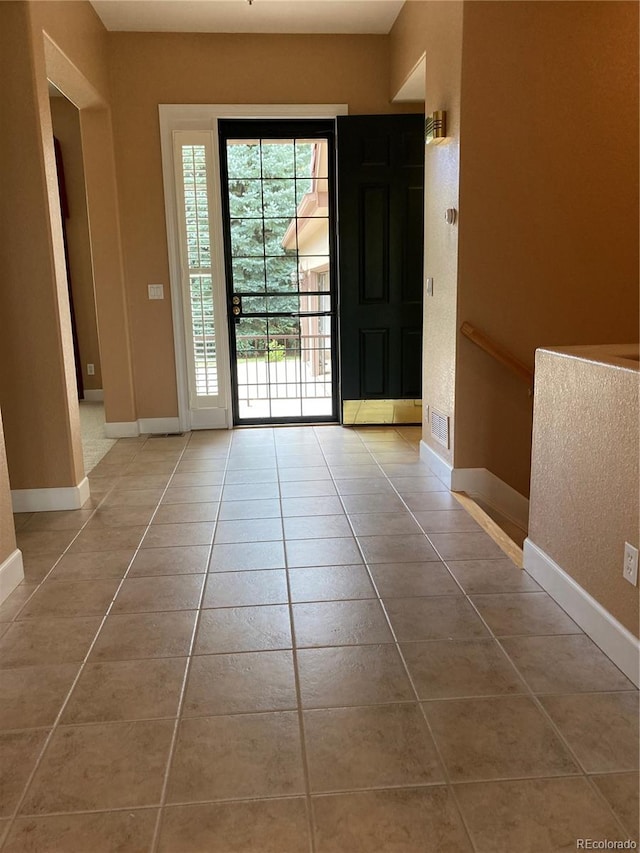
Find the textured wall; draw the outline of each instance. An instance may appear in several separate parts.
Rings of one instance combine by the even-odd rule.
[[[536,370],[529,538],[637,637],[639,623],[638,590],[621,577],[625,541],[639,548],[639,437],[639,372],[632,362],[602,363],[608,357],[596,348],[576,348],[576,354],[541,350],[536,354]]]
[[[448,141],[436,146],[425,146],[425,260],[424,275],[434,277],[434,296],[424,298],[423,403],[438,410],[451,418],[451,448],[455,431],[454,414],[454,398],[456,343],[458,256],[458,228],[444,223],[445,209],[458,207],[461,126],[460,119],[460,91],[462,48],[462,2],[410,2],[405,4],[390,34],[392,87],[397,90],[422,56],[426,52],[426,115],[441,108],[447,111]],[[453,461],[452,449],[448,451],[433,439],[426,423],[423,429],[423,440],[449,462]]]
[[[348,103],[350,113],[380,113],[417,110],[416,105],[390,105],[388,98],[389,51],[386,36],[350,36],[129,33],[112,33],[109,38],[117,164],[127,292],[130,310],[134,371],[138,417],[164,417],[177,415],[175,372],[158,113],[159,103]],[[148,302],[147,283],[164,282],[165,302]]]
[[[462,74],[462,146],[460,182],[460,227],[458,320],[472,322],[532,367],[536,347],[638,341],[638,4],[628,2],[465,2]],[[526,387],[467,340],[460,339],[456,375],[456,467],[485,467],[523,494],[528,493],[532,405]]]
[[[12,488],[21,489],[77,485],[83,474],[74,365],[53,143],[43,56],[33,40],[29,6],[21,3],[1,3],[0,8],[0,72],[3,81],[0,97],[3,125],[12,131],[0,134],[0,254],[2,261],[0,296],[0,401],[3,411],[5,438]]]
[[[131,362],[131,352],[124,280],[111,116],[107,42],[109,34],[88,2],[49,1],[29,3],[32,28],[34,74],[38,91],[38,104],[33,106],[45,123],[50,121],[48,99],[44,102],[47,75],[79,109],[94,281],[100,344],[100,356],[107,421],[135,421],[136,415]]]

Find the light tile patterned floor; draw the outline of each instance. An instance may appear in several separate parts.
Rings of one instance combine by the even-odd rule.
[[[576,837],[616,840],[638,837],[638,696],[632,685],[528,575],[514,568],[418,457],[415,428],[347,429],[329,426],[198,433],[177,437],[120,440],[91,474],[92,500],[82,511],[17,516],[19,545],[25,554],[26,580],[0,609],[0,844],[4,853],[402,853],[521,853],[575,849]]]

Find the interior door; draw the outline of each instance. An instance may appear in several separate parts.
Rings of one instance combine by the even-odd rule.
[[[235,424],[253,424],[333,421],[337,420],[336,307],[334,280],[334,121],[225,120],[219,122],[223,216],[234,413]]]
[[[421,423],[423,262],[424,130],[424,114],[404,114],[377,116],[346,116],[337,118],[338,225],[340,288],[340,329],[342,416],[344,423]]]

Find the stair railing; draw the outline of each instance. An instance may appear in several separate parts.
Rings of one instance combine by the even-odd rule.
[[[507,350],[477,329],[471,324],[465,321],[460,328],[460,332],[467,338],[508,369],[529,386],[529,393],[532,394],[533,390],[534,375],[532,370]]]

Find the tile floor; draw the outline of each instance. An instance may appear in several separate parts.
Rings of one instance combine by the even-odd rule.
[[[432,853],[575,850],[576,837],[616,840],[638,837],[638,696],[632,685],[527,574],[515,569],[418,457],[416,429],[305,428],[196,433],[182,437],[121,440],[91,473],[92,499],[83,510],[17,516],[18,538],[25,557],[26,580],[0,608],[0,839],[3,853],[232,853]]]

